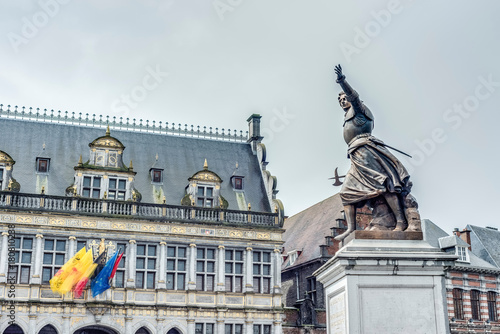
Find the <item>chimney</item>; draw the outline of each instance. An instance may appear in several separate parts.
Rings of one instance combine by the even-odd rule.
[[[471,231],[464,228],[461,232],[457,232],[460,234],[458,236],[464,241],[468,244],[469,244],[469,249],[471,252],[471,242],[470,233]]]
[[[247,120],[249,127],[249,138],[247,142],[251,144],[253,153],[255,154],[257,152],[256,147],[257,149],[257,144],[261,142],[263,138],[261,135],[260,130],[260,123],[261,115],[257,114],[252,114]]]

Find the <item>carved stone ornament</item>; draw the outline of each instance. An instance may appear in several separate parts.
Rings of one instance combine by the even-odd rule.
[[[103,315],[111,309],[108,307],[88,307],[87,309],[93,314],[95,319],[96,323],[99,323],[101,320]]]

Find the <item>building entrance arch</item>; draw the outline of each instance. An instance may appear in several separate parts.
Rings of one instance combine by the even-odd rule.
[[[74,334],[120,334],[113,329],[102,326],[94,325],[92,326],[87,326],[83,328],[81,328],[74,332]]]
[[[169,334],[182,334],[180,331],[174,328],[172,329],[171,329],[166,333]]]

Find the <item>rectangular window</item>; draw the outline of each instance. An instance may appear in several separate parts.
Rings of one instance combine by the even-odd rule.
[[[242,334],[243,332],[243,325],[241,324],[225,324],[225,329],[224,334]]]
[[[196,323],[195,326],[195,334],[213,334],[214,332],[214,324],[206,323]]]
[[[489,318],[490,322],[496,322],[497,320],[497,311],[496,302],[497,296],[496,292],[492,291],[489,291],[487,294],[488,310]]]
[[[83,181],[83,188],[82,195],[83,197],[94,198],[100,198],[101,181],[101,177],[95,176],[84,176]]]
[[[271,253],[263,251],[253,251],[253,288],[255,293],[263,293],[267,294],[271,293]]]
[[[253,333],[256,334],[271,334],[271,325],[254,325],[253,328]]]
[[[197,248],[196,277],[196,289],[200,291],[214,291],[215,279],[215,249],[209,248]]]
[[[453,290],[453,297],[454,311],[454,315],[455,319],[462,320],[464,319],[463,308],[463,290],[461,289],[456,288],[454,289]]]
[[[0,190],[3,190],[3,183],[4,171],[1,167],[0,169]]]
[[[111,178],[109,179],[108,190],[108,199],[115,200],[125,200],[126,192],[126,182],[128,182],[124,179]]]
[[[124,288],[125,286],[125,278],[126,258],[126,246],[128,246],[124,243],[117,243],[117,248],[119,252],[120,250],[124,253],[120,262],[117,268],[117,269],[114,280],[115,280],[115,285],[113,285],[117,288]]]
[[[307,278],[307,292],[309,296],[309,297],[313,302],[316,306],[317,300],[316,279],[315,277],[314,277],[311,277]]]
[[[198,186],[197,191],[197,206],[202,207],[213,207],[214,200],[213,197],[213,187]]]
[[[464,247],[457,246],[456,249],[456,254],[458,257],[457,261],[468,262],[467,249],[468,248]]]
[[[243,267],[244,263],[243,258],[243,250],[235,250],[225,249],[225,291],[230,292],[236,292],[241,293],[243,288]]]
[[[161,169],[151,169],[151,177],[152,183],[162,183],[163,179],[162,178],[163,170]]]
[[[14,263],[8,265],[8,273],[9,277],[15,277],[16,284],[29,284],[31,268],[33,247],[33,238],[26,237],[22,236],[23,237],[16,237],[14,240]]]
[[[471,290],[470,293],[471,303],[472,319],[475,320],[481,320],[480,311],[480,292],[477,290]]]
[[[234,177],[234,189],[239,190],[243,189],[243,179],[240,177]]]
[[[157,246],[148,244],[137,244],[136,259],[136,288],[143,289],[155,289],[156,266],[157,258]]]
[[[66,262],[65,258],[66,250],[66,240],[56,239],[51,239],[49,238],[44,240],[44,247],[42,263],[42,284],[49,284],[50,280],[64,264]]]
[[[187,256],[186,247],[178,246],[167,246],[167,289],[172,290],[185,290],[186,281],[187,260]]]
[[[49,171],[49,169],[50,159],[46,158],[36,158],[36,171],[39,173],[48,173]]]

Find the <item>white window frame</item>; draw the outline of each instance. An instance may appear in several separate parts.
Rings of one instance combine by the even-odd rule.
[[[64,239],[53,237],[44,238],[43,246],[42,265],[42,284],[49,284],[49,281],[45,280],[44,279],[44,274],[46,270],[50,270],[50,276],[49,280],[54,276],[57,272],[66,262],[66,258],[68,243],[66,239]],[[54,243],[52,249],[46,249],[47,244],[50,240]],[[46,255],[51,254],[51,259],[50,263],[46,262]],[[64,249],[57,249],[58,244],[64,243]],[[62,262],[56,263],[56,258],[62,258]]]
[[[85,198],[89,198],[100,199],[102,198],[103,190],[104,186],[103,181],[103,175],[83,175],[82,178],[82,185],[81,196]],[[94,182],[95,178],[99,178],[100,179],[100,183],[99,187],[94,187]],[[94,197],[92,196],[94,191],[95,190],[99,190],[99,197]],[[90,178],[90,186],[85,186],[85,178]],[[85,189],[89,189],[89,196],[85,196],[84,193]]]
[[[182,291],[187,289],[188,269],[188,265],[187,247],[184,245],[167,245],[167,257],[166,262],[167,276],[167,290],[178,290]],[[179,276],[183,277],[183,287],[179,286]],[[183,249],[184,257],[179,256],[179,249]],[[179,270],[179,262],[183,263],[183,270]],[[170,255],[170,250],[175,248],[174,256]],[[172,279],[172,282],[169,280]]]
[[[126,178],[122,178],[113,176],[112,177],[108,177],[107,188],[107,199],[114,200],[121,200],[123,201],[127,199],[127,184],[128,180]],[[116,181],[115,188],[110,188],[112,180]],[[119,187],[121,181],[125,182],[125,186],[123,189]],[[119,194],[123,194],[123,198],[119,198]]]
[[[470,262],[470,259],[467,247],[460,246],[456,246],[456,254],[459,258],[456,260],[459,262]]]
[[[215,203],[215,186],[213,185],[198,185],[196,189],[196,206],[201,207],[206,207],[210,208],[214,207]],[[211,189],[211,196],[208,196],[208,189]],[[203,189],[203,195],[199,194],[201,189]],[[200,202],[201,200],[201,204],[200,206]],[[210,203],[210,205],[206,204]]]

